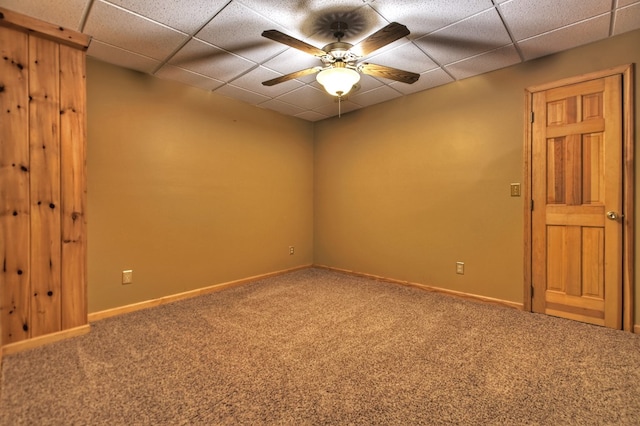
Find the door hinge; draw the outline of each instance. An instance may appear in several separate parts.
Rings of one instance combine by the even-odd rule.
[[[530,114],[530,122],[533,123],[534,123],[534,114],[533,110]]]

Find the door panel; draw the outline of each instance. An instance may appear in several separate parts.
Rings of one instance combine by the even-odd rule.
[[[532,283],[534,290],[532,305],[534,311],[616,328],[621,328],[622,284],[622,164],[622,99],[620,74],[533,93],[532,106],[535,118],[532,127]],[[617,213],[617,218],[607,218],[609,211]]]

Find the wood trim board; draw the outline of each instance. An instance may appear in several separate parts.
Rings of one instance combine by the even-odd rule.
[[[296,267],[269,273],[249,277],[232,281],[216,284],[210,286],[179,293],[145,301],[114,308],[87,314],[89,322],[93,322],[115,316],[155,307],[215,292],[245,284],[262,279],[277,276],[311,267],[313,265],[304,265]]]
[[[0,7],[0,26],[4,26],[36,34],[42,37],[83,50],[87,49],[90,43],[91,37],[85,34],[66,28],[54,25],[41,20],[17,13],[5,8]]]
[[[439,293],[462,298],[479,302],[489,303],[520,310],[524,308],[522,303],[515,302],[457,291],[428,285],[424,284],[390,278],[359,272],[338,268],[318,264],[314,264],[313,267],[330,270],[355,276],[367,278],[416,288],[427,291]]]

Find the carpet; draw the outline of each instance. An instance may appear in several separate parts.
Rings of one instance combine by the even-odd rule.
[[[2,370],[0,425],[184,425],[279,424],[283,425],[538,424],[640,424],[640,336],[633,334],[468,300],[325,270],[310,268],[187,300],[94,322],[89,334],[5,357]]]

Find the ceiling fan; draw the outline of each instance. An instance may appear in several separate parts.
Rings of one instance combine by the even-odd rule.
[[[281,43],[317,57],[322,61],[322,66],[313,67],[288,74],[263,82],[264,86],[271,86],[307,75],[317,73],[317,81],[324,86],[326,91],[332,95],[340,98],[348,93],[360,78],[360,73],[410,84],[416,82],[419,78],[419,74],[390,67],[366,62],[357,62],[363,57],[411,33],[406,26],[393,22],[382,28],[355,45],[341,41],[348,27],[345,22],[335,22],[330,26],[337,41],[327,44],[321,49],[276,30],[267,30],[263,32],[262,36]]]

